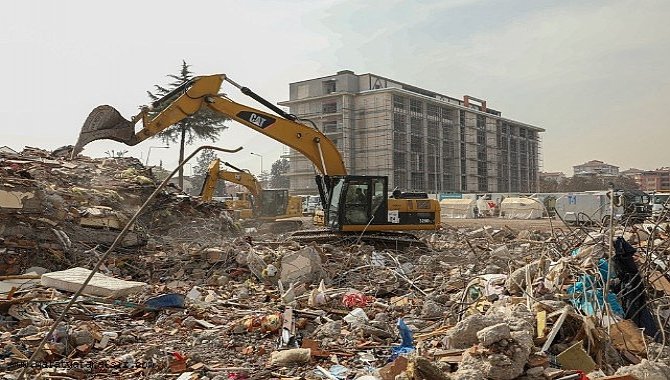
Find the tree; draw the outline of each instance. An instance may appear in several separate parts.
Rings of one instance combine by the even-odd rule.
[[[185,145],[189,145],[198,139],[216,142],[221,132],[227,128],[224,123],[228,118],[205,107],[195,114],[186,118],[158,133],[154,137],[159,138],[166,144],[179,142],[180,146],[179,157],[179,163],[183,163],[184,157]],[[147,91],[149,98],[153,101],[158,100],[180,85],[194,77],[194,75],[186,61],[182,61],[181,71],[176,75],[172,74],[166,75],[174,81],[165,86],[155,85],[155,92]],[[179,171],[178,182],[179,186],[183,189],[183,166]],[[154,112],[158,113],[170,103],[168,102],[157,108]]]
[[[558,192],[558,189],[560,185],[556,180],[552,179],[540,179],[539,182],[540,193],[549,193]]]
[[[559,192],[572,192],[606,190],[613,186],[614,189],[619,190],[635,190],[639,189],[639,185],[632,179],[628,177],[622,176],[613,177],[609,176],[604,176],[595,175],[591,176],[574,176],[563,181],[559,184],[558,189]]]
[[[201,190],[208,171],[209,164],[213,161],[218,158],[218,157],[214,151],[209,149],[204,149],[196,159],[196,165],[193,166],[193,178],[195,189]],[[225,181],[220,179],[217,183],[216,189],[214,194],[220,196],[225,195]]]
[[[287,158],[281,158],[273,163],[271,169],[269,176],[270,188],[288,188],[290,184],[289,177],[285,175],[288,173],[290,164]]]

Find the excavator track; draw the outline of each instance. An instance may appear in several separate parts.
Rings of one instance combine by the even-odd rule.
[[[358,242],[362,242],[380,248],[399,250],[403,250],[411,247],[422,248],[426,249],[428,246],[414,235],[408,233],[396,232],[369,232],[361,234],[360,232],[335,232],[331,230],[323,229],[317,229],[313,230],[305,230],[297,231],[291,234],[288,239],[301,243],[306,243],[315,242],[321,244],[329,243],[339,245],[354,244]]]

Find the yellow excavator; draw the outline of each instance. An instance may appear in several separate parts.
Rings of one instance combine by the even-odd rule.
[[[78,140],[73,149],[73,156],[81,152],[86,144],[97,139],[110,139],[130,145],[135,145],[204,108],[209,108],[282,143],[301,153],[312,162],[319,174],[315,176],[318,190],[324,208],[325,230],[301,231],[292,238],[301,241],[331,241],[338,238],[347,240],[358,239],[373,243],[388,243],[392,246],[421,244],[414,234],[400,231],[435,230],[440,227],[440,206],[436,199],[429,199],[425,193],[403,193],[397,190],[389,197],[389,185],[387,176],[348,175],[341,155],[333,142],[329,139],[309,120],[302,120],[284,111],[246,87],[240,85],[224,74],[194,77],[143,109],[128,121],[114,108],[108,105],[98,106],[90,113],[83,126]],[[225,80],[245,94],[274,112],[273,114],[234,102],[221,92],[221,86]],[[142,128],[135,133],[135,124],[142,121]],[[163,109],[158,113],[151,111],[159,108]],[[310,127],[302,122],[312,123]]]
[[[233,171],[221,169],[221,161],[217,158],[210,163],[200,195],[203,201],[212,201],[218,181],[223,180],[244,186],[248,192],[238,194],[235,200],[225,202],[229,208],[239,213],[239,218],[249,220],[254,219],[261,223],[270,224],[273,231],[283,231],[291,229],[301,228],[302,222],[298,218],[302,217],[301,198],[289,196],[287,189],[263,189],[259,181],[250,173],[224,161],[224,165],[234,170]]]

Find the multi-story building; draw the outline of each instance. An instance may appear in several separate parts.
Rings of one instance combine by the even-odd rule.
[[[370,73],[358,75],[351,71],[345,70],[331,76],[290,83],[290,100],[278,104],[290,107],[290,112],[302,118],[310,120],[337,145],[350,174],[389,176],[389,188],[435,193],[440,192],[535,192],[538,187],[540,133],[545,129],[502,117],[500,112],[486,107],[486,101],[467,96],[457,99]],[[288,155],[290,162],[290,189],[292,193],[315,194],[314,167],[299,152],[291,151]]]
[[[655,191],[670,191],[670,167],[664,167],[653,170],[630,169],[622,172],[621,174],[634,179],[639,186],[641,190],[650,192]]]
[[[539,179],[542,180],[548,180],[553,181],[557,183],[560,183],[566,180],[566,175],[562,172],[539,172]]]
[[[615,176],[619,176],[619,167],[617,166],[608,164],[598,160],[592,160],[582,164],[573,166],[574,174],[575,176],[586,175],[596,175]]]

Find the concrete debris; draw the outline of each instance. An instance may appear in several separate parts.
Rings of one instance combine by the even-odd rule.
[[[307,246],[296,252],[288,253],[281,258],[280,266],[280,278],[285,287],[293,283],[299,282],[307,284],[318,284],[323,277],[322,259],[317,250],[311,246]]]
[[[666,364],[658,362],[653,362],[643,358],[639,364],[620,368],[616,371],[615,375],[632,375],[638,379],[653,380],[663,380],[670,379],[670,366]]]
[[[282,366],[292,364],[302,364],[306,363],[310,361],[311,353],[311,349],[298,348],[282,351],[276,351],[271,353],[270,362],[271,365],[277,365]]]
[[[478,331],[476,335],[479,341],[482,345],[487,347],[504,339],[511,339],[511,331],[509,326],[505,323],[502,323],[490,326]]]
[[[609,230],[599,225],[574,227],[547,220],[522,221],[494,218],[449,220],[440,231],[414,232],[429,247],[394,250],[362,244],[301,244],[277,233],[242,226],[221,202],[204,203],[172,186],[158,195],[147,212],[139,217],[124,241],[102,264],[92,283],[68,310],[64,308],[96,262],[155,187],[157,169],[145,168],[136,158],[65,159],[67,147],[52,153],[29,147],[19,154],[0,154],[0,348],[0,364],[4,375],[16,377],[34,353],[35,359],[25,378],[211,379],[294,378],[505,380],[509,379],[548,380],[580,378],[582,370],[594,378],[669,379],[670,349],[665,337],[670,336],[670,228],[664,221],[616,226],[610,252]],[[36,349],[51,327],[55,328],[40,351]],[[97,372],[80,369],[87,363],[97,363]]]
[[[83,294],[114,298],[119,298],[141,291],[147,284],[143,282],[129,281],[121,280],[96,273],[84,289]],[[85,280],[89,277],[91,271],[84,268],[77,267],[62,271],[46,273],[41,276],[41,284],[46,287],[51,287],[60,290],[74,293],[83,285]]]

